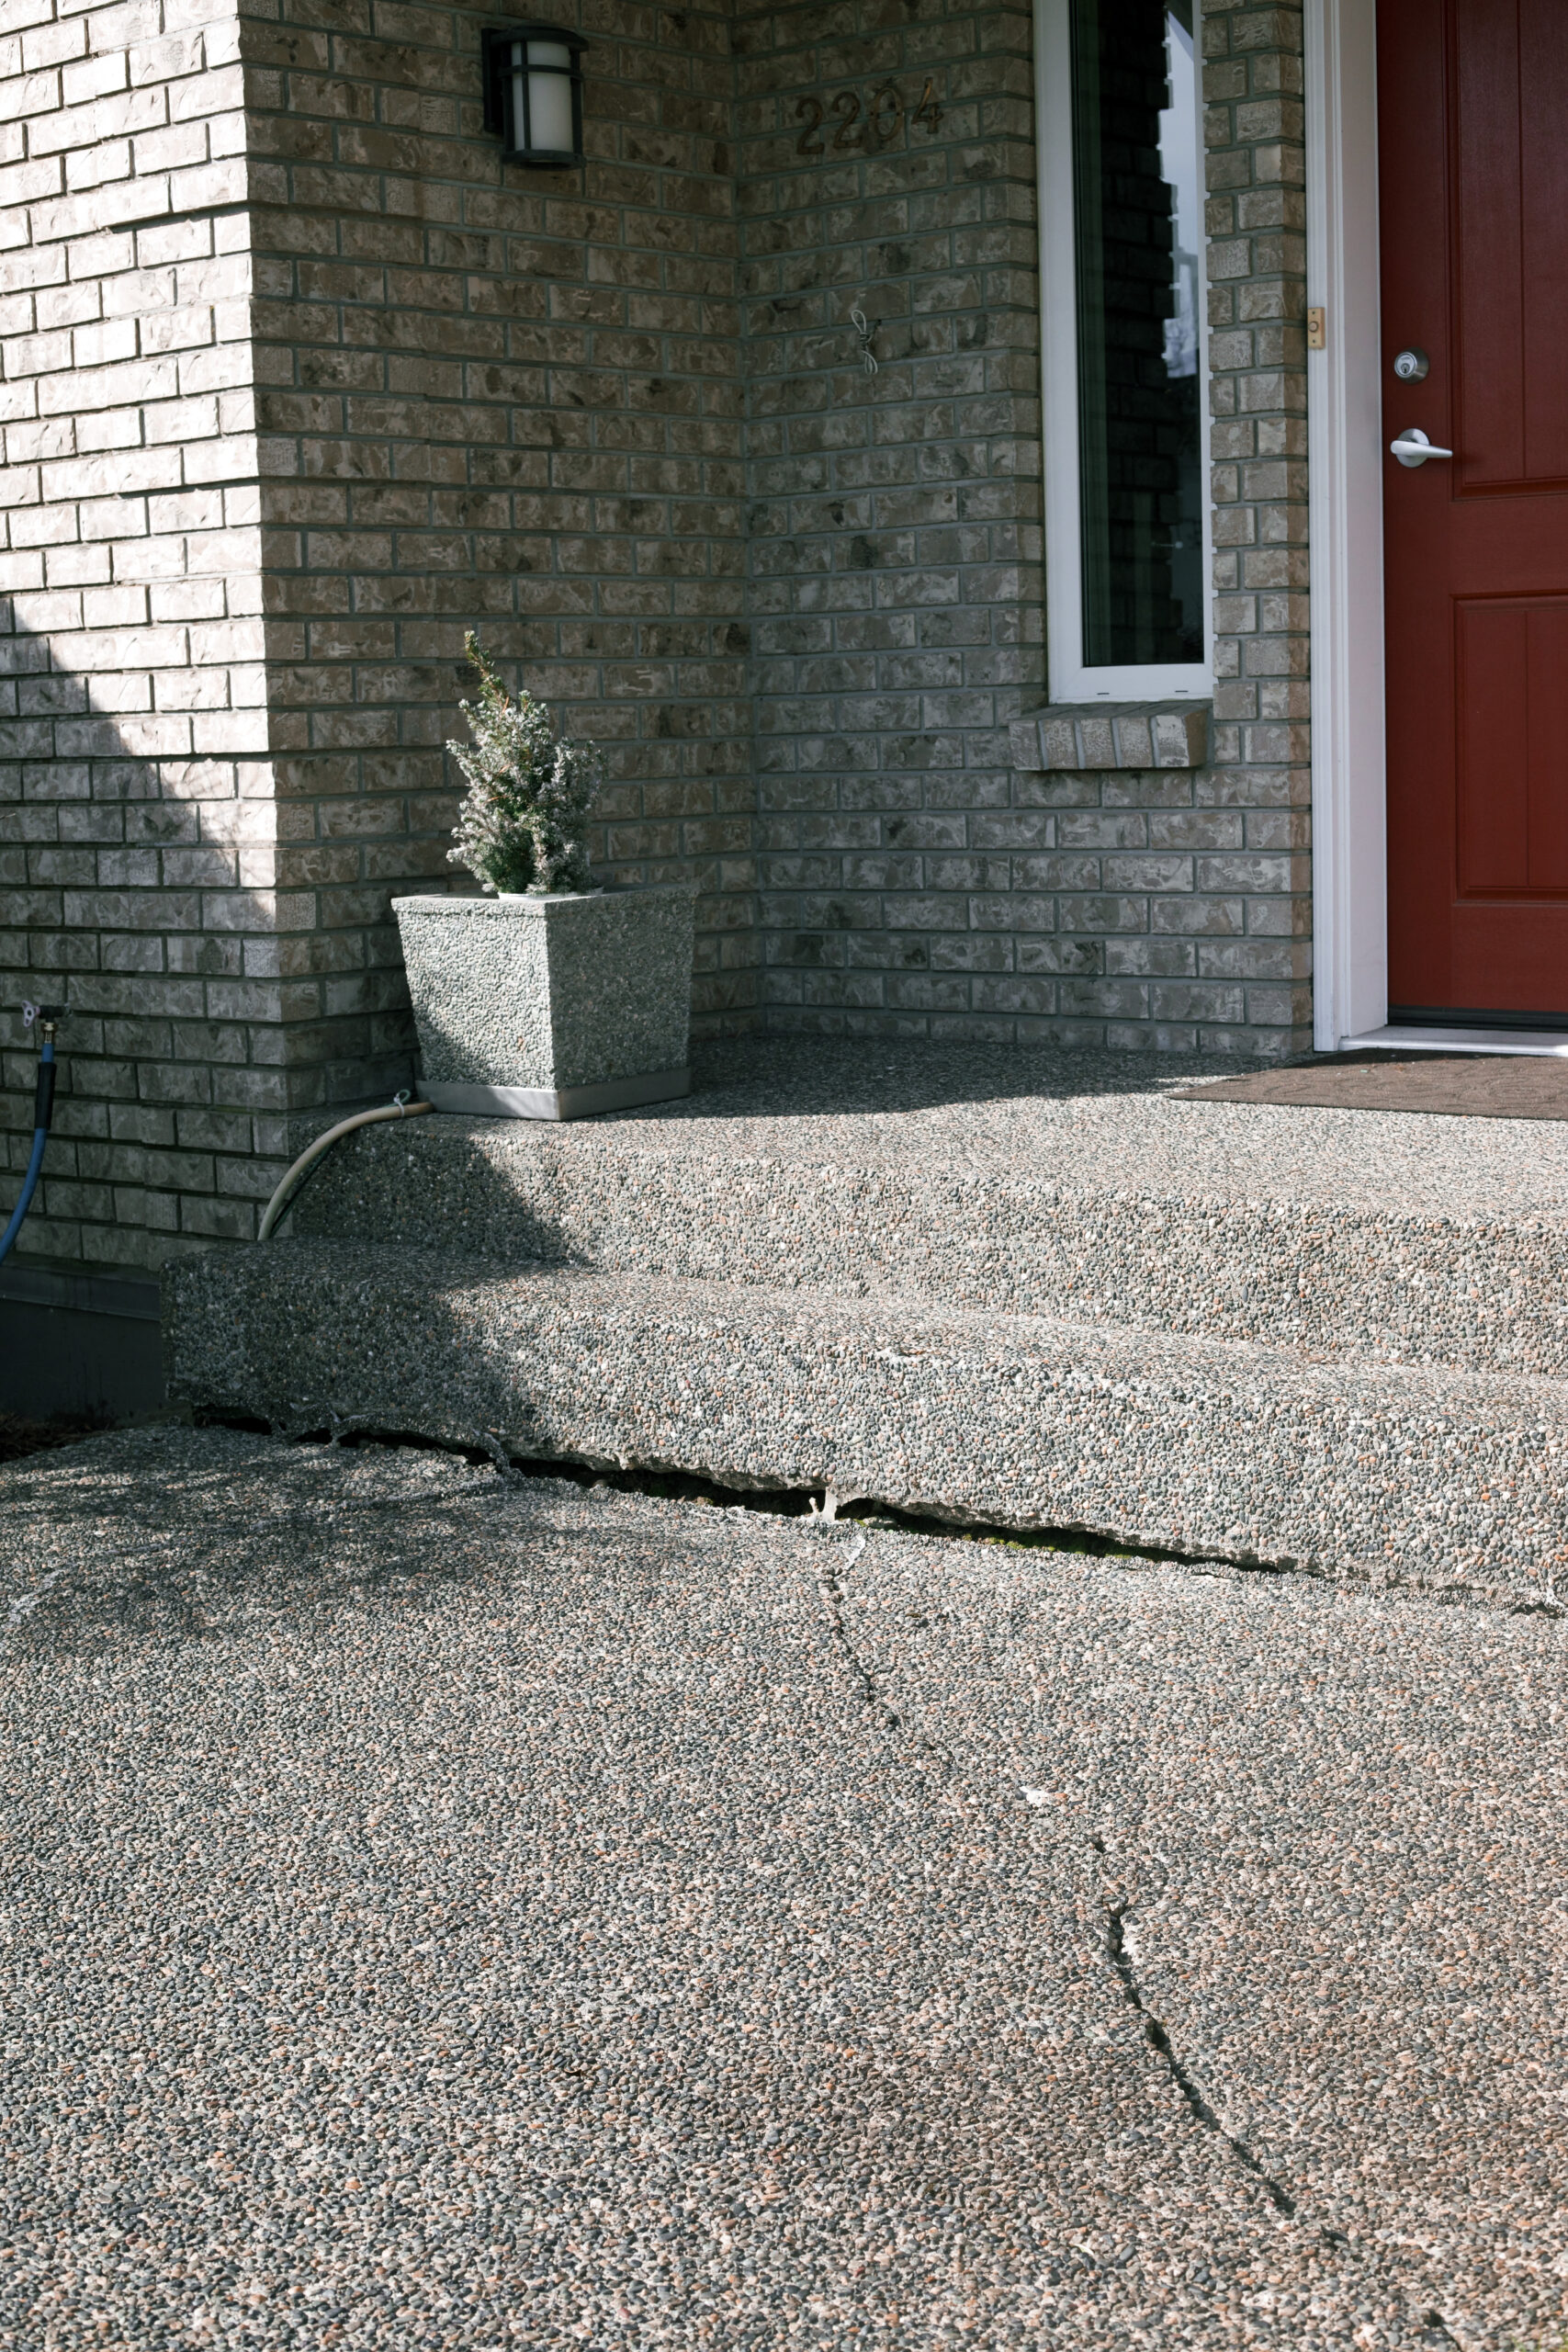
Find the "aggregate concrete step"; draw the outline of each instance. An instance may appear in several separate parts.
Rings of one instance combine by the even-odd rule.
[[[807,1040],[706,1049],[688,1102],[571,1127],[437,1117],[363,1131],[323,1163],[295,1212],[297,1232],[346,1238],[370,1236],[510,1263],[543,1259],[566,1266],[776,1287],[802,1284],[847,1296],[919,1295],[942,1307],[984,1309],[1267,1344],[1345,1361],[1423,1363],[1568,1377],[1568,1129],[1549,1122],[1417,1116],[1177,1099],[1170,1090],[1219,1065],[1163,1058]]]
[[[932,1306],[930,1302],[542,1268],[516,1272],[400,1245],[299,1240],[176,1261],[167,1274],[170,1390],[202,1412],[258,1417],[299,1430],[338,1424],[597,1464],[685,1470],[733,1486],[807,1487],[962,1520],[1092,1531],[1131,1544],[1552,1606],[1568,1552],[1568,1386],[1548,1380],[1408,1367],[1320,1365],[1282,1349]]]

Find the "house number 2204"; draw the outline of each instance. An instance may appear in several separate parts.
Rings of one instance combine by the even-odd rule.
[[[861,97],[852,90],[840,90],[830,100],[830,111],[840,119],[829,143],[836,152],[850,149],[868,138],[877,147],[891,143],[904,125],[906,111],[904,97],[897,85],[888,80],[871,92],[865,102],[863,127]],[[819,134],[824,122],[824,104],[813,96],[799,100],[798,117],[807,125],[797,140],[795,152],[809,158],[828,153],[828,144]],[[919,101],[909,119],[934,132],[940,125],[942,111],[935,95],[933,80],[927,76]]]

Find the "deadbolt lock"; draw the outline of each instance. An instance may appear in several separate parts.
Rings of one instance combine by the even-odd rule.
[[[1411,346],[1401,351],[1393,363],[1394,376],[1404,383],[1422,382],[1428,376],[1430,364],[1427,354],[1418,347]]]

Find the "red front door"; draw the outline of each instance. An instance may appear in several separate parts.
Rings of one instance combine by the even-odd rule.
[[[1568,1024],[1568,0],[1378,0],[1386,628],[1391,1018],[1450,1012],[1542,1015]],[[1451,455],[1405,468],[1385,447],[1412,427]]]

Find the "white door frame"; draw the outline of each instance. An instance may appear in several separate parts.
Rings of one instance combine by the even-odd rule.
[[[1325,347],[1308,354],[1308,403],[1314,1044],[1322,1051],[1386,1024],[1388,1002],[1381,339],[1377,180],[1375,0],[1304,0],[1308,302],[1325,312]]]

